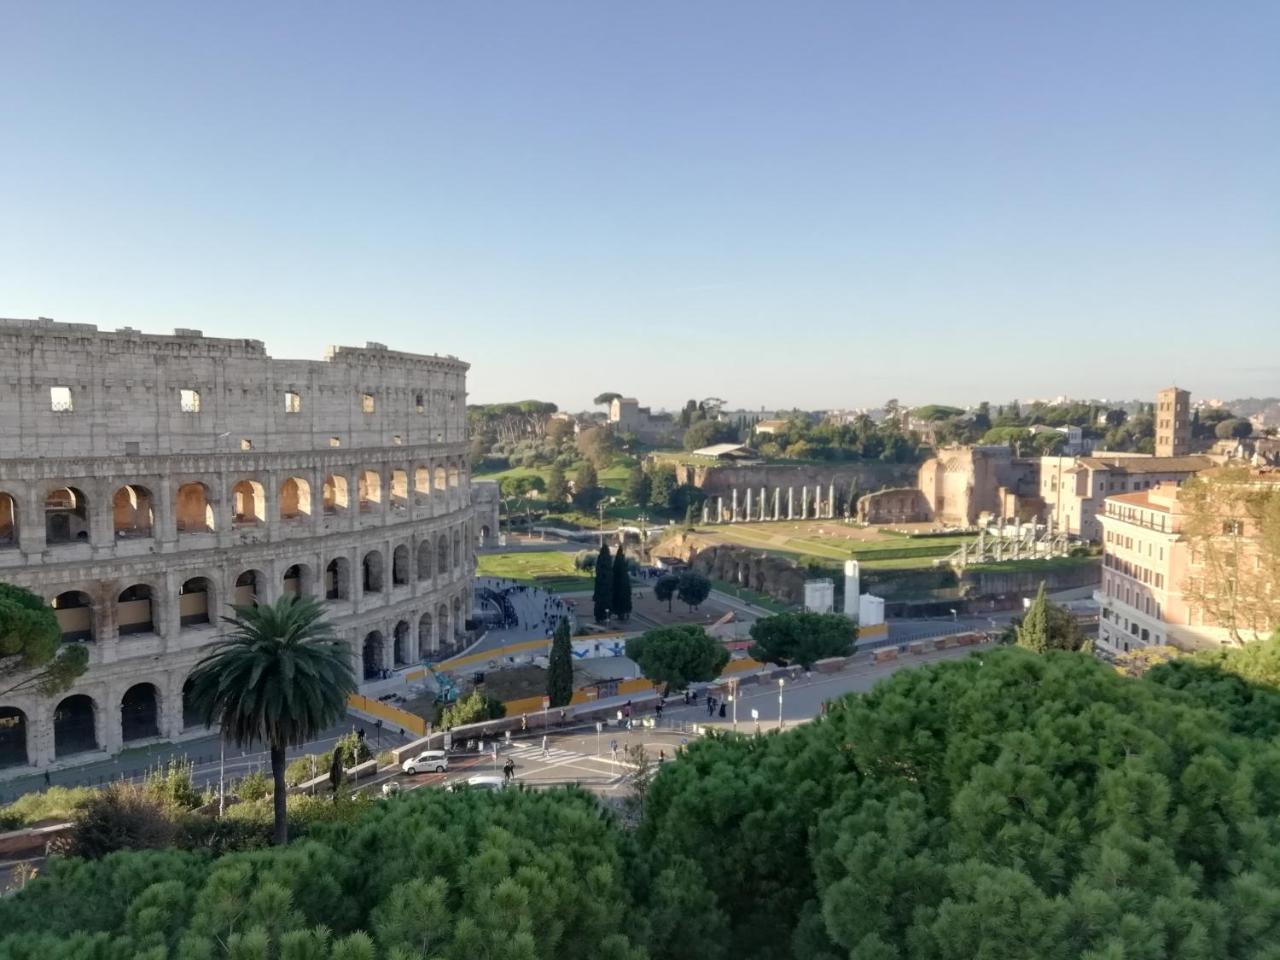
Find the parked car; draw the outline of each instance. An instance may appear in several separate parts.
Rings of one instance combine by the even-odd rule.
[[[508,785],[506,780],[501,775],[479,774],[467,779],[450,783],[447,789],[451,791],[468,789],[477,790],[502,790]]]
[[[405,774],[414,775],[420,772],[429,772],[444,773],[448,768],[448,756],[445,750],[427,750],[403,762],[402,769]]]

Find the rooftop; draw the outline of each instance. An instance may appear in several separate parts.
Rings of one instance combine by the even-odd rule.
[[[1192,473],[1214,466],[1214,461],[1210,457],[1195,455],[1170,457],[1136,456],[1113,457],[1109,456],[1090,456],[1078,458],[1080,465],[1096,470],[1105,470],[1130,474],[1182,472]]]

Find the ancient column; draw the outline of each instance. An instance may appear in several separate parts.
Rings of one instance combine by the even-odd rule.
[[[766,512],[767,498],[767,493],[765,487],[761,486],[759,493],[759,498],[758,502],[759,510],[759,519],[763,521],[767,520]]]
[[[807,484],[802,486],[801,519],[808,519],[809,503],[809,493]]]
[[[731,508],[731,517],[730,522],[736,522],[738,518],[738,492],[736,488],[732,489]]]
[[[790,520],[794,519],[794,487],[788,487],[787,510],[787,519]]]
[[[845,586],[843,612],[855,620],[857,620],[859,612],[860,574],[858,561],[848,559],[844,566],[844,580]]]
[[[835,484],[833,480],[829,485],[828,508],[828,513],[827,515],[829,519],[834,519],[836,514],[835,507]]]
[[[780,487],[774,487],[773,504],[773,520],[777,522],[780,518]]]
[[[709,502],[704,501],[702,505],[702,524],[705,525],[708,523],[709,515]]]
[[[724,500],[723,496],[718,496],[717,499],[716,523],[723,523],[724,519]]]
[[[746,490],[745,507],[745,521],[750,522],[753,518],[752,513],[753,493],[752,488],[748,487]]]

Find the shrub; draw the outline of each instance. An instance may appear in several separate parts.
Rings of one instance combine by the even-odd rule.
[[[64,852],[71,856],[96,859],[119,850],[159,849],[172,845],[176,832],[175,824],[163,806],[147,794],[144,788],[132,783],[113,783],[98,791],[77,810],[70,835],[64,839]]]
[[[341,750],[344,767],[348,769],[356,765],[372,758],[373,754],[364,737],[358,731],[353,731],[338,739],[334,747]],[[324,768],[328,768],[328,760]]]
[[[167,811],[183,811],[193,809],[202,805],[204,798],[194,784],[192,777],[193,763],[171,760],[165,766],[149,773],[143,784],[143,791],[146,797]]]
[[[240,801],[247,802],[253,802],[271,796],[274,790],[272,781],[269,775],[262,771],[253,771],[242,778],[236,786],[235,792]]]
[[[310,754],[295,759],[287,764],[285,774],[286,784],[291,787],[296,786],[328,772],[331,761],[331,755],[319,754]]]
[[[25,794],[0,810],[0,829],[10,830],[23,828],[45,821],[65,822],[72,819],[79,808],[99,792],[97,788],[83,787],[70,788],[54,786],[41,791]]]

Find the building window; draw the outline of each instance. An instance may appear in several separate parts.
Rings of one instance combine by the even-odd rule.
[[[392,436],[392,441],[393,445],[402,445],[403,443],[402,436],[398,434]]]
[[[54,386],[50,388],[50,409],[54,412],[73,412],[73,401],[71,388],[66,386]]]
[[[199,413],[201,408],[200,397],[199,392],[193,389],[188,388],[184,388],[179,390],[180,396],[180,410],[185,413]]]
[[[426,407],[424,394],[420,392],[415,395],[415,404],[417,413],[421,414],[425,413]]]
[[[251,440],[247,438],[242,438],[240,441],[240,449],[243,451],[250,451],[254,448]]]
[[[372,393],[363,393],[361,396],[361,409],[364,414],[371,414],[375,412],[375,399]]]
[[[337,448],[341,446],[341,441],[339,437],[334,436],[329,438],[329,446],[332,448]]]
[[[1240,520],[1233,519],[1222,522],[1222,531],[1224,535],[1240,536],[1243,532],[1243,525]]]
[[[297,414],[301,412],[301,397],[299,393],[292,391],[286,391],[284,396],[285,410],[285,414]]]

